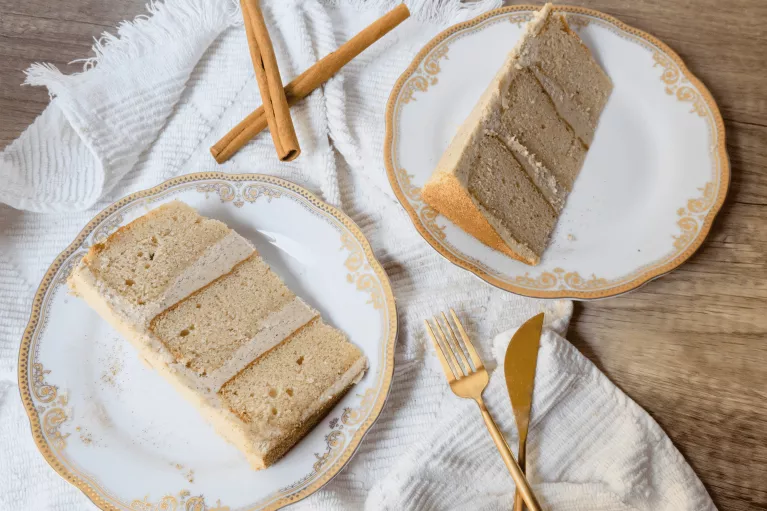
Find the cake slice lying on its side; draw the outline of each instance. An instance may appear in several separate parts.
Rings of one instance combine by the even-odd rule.
[[[293,294],[246,240],[220,222],[200,216],[194,209],[176,200],[155,209],[112,234],[103,242],[93,246],[69,277],[69,287],[133,343],[143,359],[171,383],[186,398],[192,402],[221,435],[242,451],[256,470],[273,464],[312,428],[363,375],[368,363],[363,354],[338,330],[324,323],[317,312]]]
[[[454,137],[422,191],[425,202],[483,243],[527,264],[538,264],[592,142],[599,118],[612,90],[612,83],[580,39],[568,26],[563,16],[552,11],[550,4],[546,4],[526,27],[522,37]]]

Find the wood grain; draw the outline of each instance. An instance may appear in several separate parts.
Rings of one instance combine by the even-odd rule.
[[[674,49],[711,90],[726,120],[727,144],[733,172],[730,195],[706,242],[694,257],[677,270],[628,295],[613,299],[577,304],[570,336],[573,343],[658,421],[698,473],[720,509],[738,511],[767,509],[767,276],[767,56],[767,3],[763,0],[633,0],[580,0],[580,5],[601,10],[662,39]],[[144,11],[145,0],[62,0],[57,2],[0,0],[0,148],[11,142],[44,109],[48,99],[44,89],[20,86],[25,68],[33,61],[53,62],[65,72],[76,72],[80,66],[67,66],[68,61],[87,55],[94,36]]]

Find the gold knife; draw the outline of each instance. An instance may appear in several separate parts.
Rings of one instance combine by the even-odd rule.
[[[526,455],[526,441],[529,427],[532,398],[539,346],[544,318],[544,314],[542,313],[524,323],[513,336],[506,351],[504,362],[504,372],[508,391],[519,434],[519,441],[518,462],[522,470],[525,471]],[[519,493],[515,491],[514,511],[523,511],[523,501]]]

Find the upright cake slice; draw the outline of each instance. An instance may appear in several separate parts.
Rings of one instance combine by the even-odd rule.
[[[177,201],[161,206],[115,232],[102,243],[93,246],[70,276],[69,286],[134,344],[144,359],[189,399],[225,438],[241,449],[256,470],[274,463],[316,424],[364,373],[367,361],[359,349],[347,341],[343,333],[325,324],[317,312],[295,296],[259,256],[250,243],[222,223],[201,216],[186,204]]]
[[[550,4],[546,4],[526,27],[524,34],[453,139],[421,193],[425,201],[460,227],[489,246],[529,264],[538,263],[592,142],[599,118],[612,90],[611,81],[594,60],[589,50],[569,27],[563,16],[552,11]]]

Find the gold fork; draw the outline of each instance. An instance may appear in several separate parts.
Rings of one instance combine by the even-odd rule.
[[[458,397],[474,399],[480,409],[487,428],[523,499],[530,511],[540,511],[541,509],[524,474],[515,460],[505,439],[489,413],[482,399],[482,394],[489,381],[488,373],[453,309],[450,310],[452,318],[463,342],[463,347],[445,313],[440,313],[447,327],[444,331],[437,315],[432,320],[436,326],[437,337],[428,320],[425,320],[426,327],[434,344],[436,352],[448,380],[451,389]],[[468,353],[471,365],[464,352]]]

